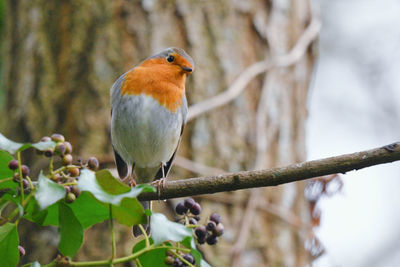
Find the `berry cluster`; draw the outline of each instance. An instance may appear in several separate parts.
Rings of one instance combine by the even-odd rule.
[[[179,252],[172,253],[171,251],[167,250],[166,257],[164,263],[167,265],[175,267],[182,267],[189,266],[184,262],[186,261],[191,264],[193,265],[195,264],[195,260],[192,254],[188,253],[187,254],[183,254]]]
[[[73,164],[72,147],[71,143],[65,140],[63,135],[56,133],[50,136],[44,136],[41,140],[41,142],[45,142],[52,141],[56,143],[54,149],[50,148],[44,151],[37,150],[38,154],[43,155],[50,159],[49,169],[49,173],[47,176],[55,182],[65,186],[66,192],[65,201],[68,203],[72,203],[80,195],[80,191],[76,186],[78,177],[82,168],[88,168],[95,171],[99,168],[99,163],[96,157],[90,157],[85,163],[79,157],[77,160],[77,164]],[[22,182],[24,193],[29,193],[33,186],[33,184],[28,176],[30,171],[28,166],[21,164]],[[9,162],[9,168],[14,171],[14,181],[20,183],[19,161],[14,159]],[[53,170],[54,159],[57,159],[58,156],[62,164],[58,169]]]
[[[200,220],[201,207],[199,203],[195,202],[192,198],[188,198],[178,204],[175,209],[176,213],[180,215],[184,215],[184,224],[190,227],[195,228],[194,231],[198,244],[202,244],[206,243],[210,245],[215,245],[218,241],[218,237],[224,233],[224,227],[221,221],[220,215],[216,213],[212,213],[209,218],[205,225],[199,225],[198,223]]]
[[[30,171],[29,167],[25,165],[21,165],[22,182],[23,188],[24,193],[27,194],[29,193],[31,189],[28,179],[29,179],[28,176],[30,172]],[[14,159],[10,161],[8,165],[9,169],[10,169],[14,171],[13,180],[14,182],[19,183],[21,178],[20,176],[21,176],[19,172],[19,162],[16,160]]]

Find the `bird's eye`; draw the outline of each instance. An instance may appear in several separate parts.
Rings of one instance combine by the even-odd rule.
[[[172,62],[174,61],[174,56],[170,55],[167,57],[167,61],[171,63]]]

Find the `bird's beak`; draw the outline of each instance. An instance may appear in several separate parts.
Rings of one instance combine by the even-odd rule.
[[[193,69],[187,66],[181,66],[181,67],[185,72],[190,73],[194,70]]]

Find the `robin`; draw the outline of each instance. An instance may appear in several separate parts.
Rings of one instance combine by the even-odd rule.
[[[131,176],[134,184],[150,183],[167,177],[179,144],[186,121],[187,109],[187,102],[185,94],[185,84],[187,76],[192,73],[194,66],[193,60],[183,49],[171,47],[144,60],[132,69],[120,76],[110,89],[111,100],[111,138],[117,169],[121,180]],[[133,230],[135,237],[141,234],[140,227],[135,226]],[[151,202],[141,202],[145,209],[151,208]],[[149,232],[149,224],[142,225]]]

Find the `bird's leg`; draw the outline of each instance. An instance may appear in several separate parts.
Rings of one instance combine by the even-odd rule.
[[[162,173],[162,178],[159,179],[152,182],[151,185],[155,186],[157,189],[158,198],[160,201],[161,192],[165,186],[166,178],[164,167],[167,164],[162,162],[160,165],[160,166]]]
[[[131,178],[130,181],[130,186],[132,187],[136,187],[137,185],[135,178],[136,178],[134,173],[132,169],[132,172],[130,178]]]

